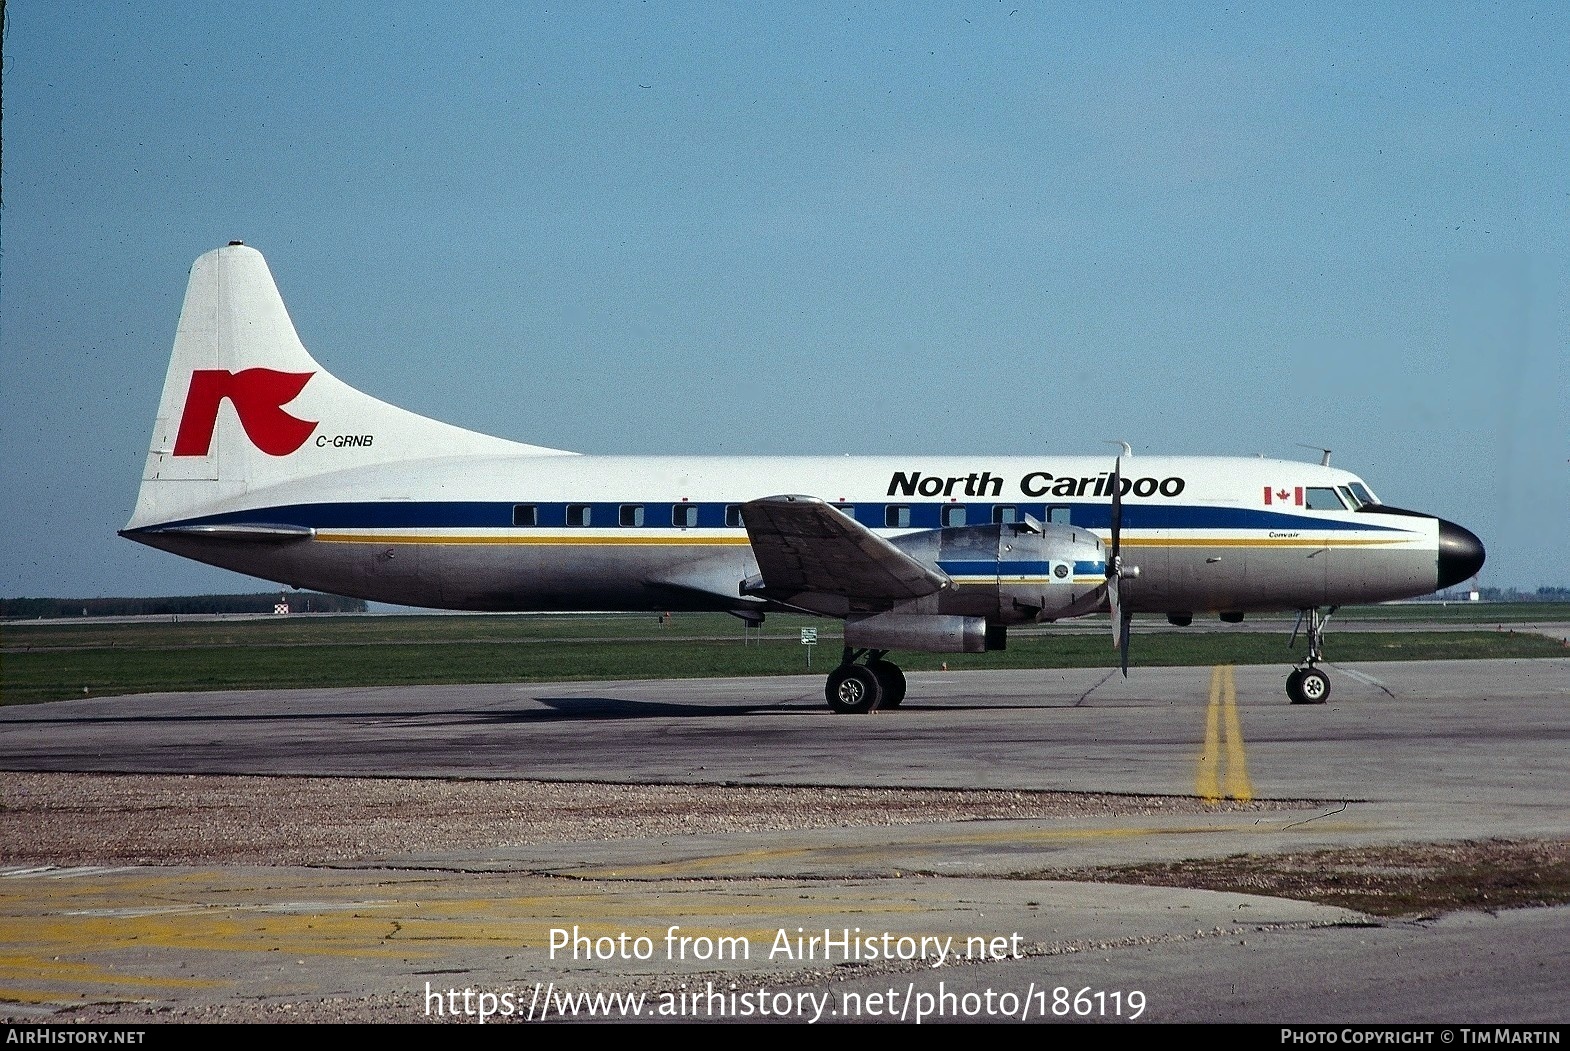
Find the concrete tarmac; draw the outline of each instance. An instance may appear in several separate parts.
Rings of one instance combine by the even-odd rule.
[[[0,871],[1,995],[21,1019],[88,1004],[140,1004],[96,1011],[184,1011],[186,1016],[477,1020],[482,1001],[514,1020],[570,994],[648,994],[641,1017],[662,1006],[672,1016],[758,1019],[789,1001],[792,1020],[1010,1018],[1060,1020],[1528,1023],[1570,1022],[1570,909],[1538,909],[1390,924],[1329,907],[1247,895],[1000,878],[1043,869],[1371,844],[1508,837],[1570,839],[1570,660],[1330,664],[1334,691],[1327,706],[1289,706],[1281,692],[1285,668],[1135,669],[1127,680],[1102,670],[913,673],[904,707],[863,717],[834,716],[823,706],[821,677],[148,695],[0,709],[0,770],[407,776],[671,783],[981,787],[1285,800],[1280,811],[932,823],[888,828],[641,838],[405,857],[369,858],[352,868],[157,868]]]

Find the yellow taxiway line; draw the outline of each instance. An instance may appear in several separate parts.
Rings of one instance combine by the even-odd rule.
[[[1253,791],[1247,770],[1245,750],[1237,704],[1234,666],[1224,665],[1213,668],[1207,710],[1205,743],[1196,766],[1195,793],[1206,801],[1215,802],[1224,798],[1247,802],[1253,798]]]

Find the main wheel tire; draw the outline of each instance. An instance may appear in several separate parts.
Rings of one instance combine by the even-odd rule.
[[[893,663],[883,660],[869,662],[868,666],[877,678],[881,689],[881,696],[878,707],[884,709],[890,709],[898,707],[905,697],[907,686],[906,679],[901,669]]]
[[[1326,674],[1316,668],[1303,669],[1298,683],[1298,692],[1300,699],[1295,703],[1308,704],[1325,704],[1331,691],[1330,680]]]
[[[1307,703],[1303,696],[1301,689],[1301,682],[1304,669],[1294,668],[1289,674],[1286,681],[1286,692],[1292,704],[1300,704]]]
[[[866,666],[854,664],[842,664],[829,674],[825,689],[826,700],[833,711],[844,714],[859,714],[868,712],[878,705],[881,699],[882,689],[878,676]]]

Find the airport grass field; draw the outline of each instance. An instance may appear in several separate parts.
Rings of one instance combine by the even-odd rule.
[[[741,622],[724,614],[677,614],[666,624],[654,615],[585,614],[493,616],[296,616],[212,619],[144,619],[118,623],[12,622],[0,627],[0,702],[7,705],[92,696],[181,691],[802,674],[809,671],[800,629],[817,628],[819,644],[811,649],[812,673],[826,673],[840,655],[839,623],[803,617],[771,616],[762,628],[744,631]],[[1566,656],[1564,643],[1509,627],[1516,622],[1570,620],[1570,604],[1533,603],[1514,605],[1393,606],[1344,611],[1339,619],[1389,621],[1389,629],[1336,632],[1332,621],[1327,650],[1334,661]],[[1304,641],[1288,649],[1291,622],[1175,630],[1156,618],[1138,621],[1133,648],[1135,665],[1292,664],[1302,657]],[[975,655],[900,653],[898,662],[908,670],[1094,667],[1116,664],[1105,618],[1095,622],[1012,630],[1006,651]],[[1448,630],[1401,630],[1401,620],[1444,625]]]

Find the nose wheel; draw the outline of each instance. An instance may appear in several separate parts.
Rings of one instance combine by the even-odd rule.
[[[1304,665],[1293,669],[1287,678],[1286,691],[1292,704],[1324,704],[1331,692],[1330,679],[1317,666],[1323,659],[1322,642],[1324,627],[1336,607],[1322,617],[1317,606],[1300,611],[1298,625],[1295,629],[1289,646],[1296,641],[1298,630],[1306,624],[1308,643],[1308,654]]]
[[[1328,676],[1316,667],[1295,668],[1287,677],[1286,691],[1292,704],[1324,704],[1329,695],[1331,687]]]

